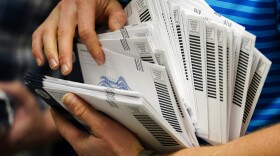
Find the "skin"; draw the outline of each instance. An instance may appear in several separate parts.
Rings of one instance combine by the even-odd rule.
[[[32,51],[38,66],[42,66],[45,62],[45,59],[43,53],[45,53],[47,59],[51,69],[55,70],[61,68],[62,75],[68,75],[72,70],[72,55],[73,39],[75,34],[76,26],[78,29],[78,35],[86,45],[89,51],[98,64],[102,65],[105,61],[105,57],[99,43],[95,29],[95,24],[108,24],[109,30],[114,31],[123,27],[126,22],[126,16],[120,3],[116,0],[62,0],[53,10],[45,21],[38,28],[33,34],[32,39]]]
[[[280,151],[279,147],[280,143],[280,138],[279,134],[280,130],[280,124],[273,126],[256,132],[242,137],[240,138],[223,145],[219,146],[205,147],[199,147],[187,149],[184,149],[180,151],[170,154],[166,154],[169,156],[186,156],[184,155],[193,156],[227,156],[266,156],[266,155],[273,156],[278,156],[280,155]]]
[[[62,0],[54,9],[47,19],[33,34],[32,51],[38,65],[41,66],[45,63],[44,52],[51,68],[55,70],[61,67],[62,74],[66,75],[70,73],[72,69],[72,43],[76,27],[78,27],[78,35],[83,40],[92,56],[101,66],[105,61],[105,57],[99,44],[95,30],[95,22],[102,24],[108,24],[110,30],[112,31],[122,28],[126,21],[126,18],[122,8],[116,0]],[[95,135],[87,134],[80,131],[66,120],[58,113],[52,110],[52,116],[58,129],[61,134],[74,148],[78,154],[82,156],[98,155],[102,155],[136,156],[144,148],[133,134],[123,126],[109,118],[101,114],[81,99],[73,94],[69,93],[64,96],[63,101],[67,109],[77,118],[88,126],[92,130]],[[271,127],[237,139],[224,145],[207,147],[198,147],[180,150],[176,152],[167,154],[160,154],[163,156],[177,156],[194,155],[198,156],[219,155],[227,156],[236,155],[240,156],[273,155],[280,155],[280,149],[278,148],[280,143],[280,125],[276,125]]]
[[[95,136],[80,131],[65,119],[58,113],[52,111],[52,115],[56,125],[61,134],[74,148],[79,155],[84,156],[100,155],[137,156],[138,154],[143,148],[135,136],[127,129],[111,119],[101,114],[80,98],[71,93],[67,93],[63,98],[63,102],[67,109],[76,117],[84,123],[94,132]],[[173,153],[163,154],[159,154],[163,156],[219,156],[260,156],[265,155],[276,156],[280,155],[280,151],[279,147],[280,143],[280,124],[256,132],[245,136],[220,146],[196,147],[177,151]]]
[[[56,125],[58,129],[62,135],[73,147],[77,153],[81,156],[95,155],[110,156],[116,155],[123,156],[130,156],[137,155],[143,148],[142,146],[135,136],[127,129],[120,124],[95,110],[94,108],[90,106],[84,101],[78,97],[73,94],[69,93],[64,96],[63,99],[64,104],[70,112],[79,120],[86,124],[94,134],[94,135],[82,132],[66,120],[58,113],[52,110],[52,115]]]
[[[0,89],[7,94],[15,99],[17,106],[14,113],[14,119],[13,124],[8,131],[0,140],[0,147],[1,151],[0,155],[10,154],[15,153],[19,151],[33,148],[44,144],[50,142],[57,140],[60,136],[51,117],[50,110],[41,111],[34,96],[30,93],[28,89],[19,82],[6,82],[4,83],[0,82]]]

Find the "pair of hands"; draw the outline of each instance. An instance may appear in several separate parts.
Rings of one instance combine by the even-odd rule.
[[[43,49],[51,69],[55,70],[60,67],[63,75],[66,75],[70,73],[72,69],[72,53],[73,39],[75,34],[76,26],[78,29],[78,35],[83,40],[92,56],[100,66],[105,62],[105,57],[99,43],[95,29],[95,22],[108,25],[111,31],[117,30],[123,27],[126,21],[126,17],[122,7],[117,0],[63,0],[56,6],[49,16],[39,28],[34,33],[32,37],[32,51],[36,61],[39,66],[42,66],[45,62],[42,48]],[[63,97],[64,104],[73,115],[88,126],[94,133],[93,135],[82,132],[75,127],[59,114],[52,110],[52,116],[58,129],[61,134],[73,147],[79,155],[119,155],[123,156],[126,155],[130,156],[137,155],[143,148],[137,138],[128,130],[120,124],[101,114],[81,99],[73,94],[69,93]]]

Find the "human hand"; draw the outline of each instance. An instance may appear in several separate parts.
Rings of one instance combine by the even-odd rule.
[[[134,135],[127,129],[115,121],[100,113],[90,106],[84,101],[70,92],[63,97],[63,102],[65,106],[73,115],[75,117],[87,125],[93,133],[94,135],[83,132],[79,130],[58,113],[52,110],[52,115],[56,125],[61,134],[73,147],[79,155],[84,156],[96,155],[109,156],[115,155],[124,156],[136,156],[143,148],[140,143]]]
[[[59,134],[51,117],[49,110],[42,112],[39,107],[35,98],[20,82],[0,82],[0,89],[8,95],[15,99],[17,105],[15,110],[14,119],[13,125],[8,130],[6,134],[0,138],[0,147],[1,151],[0,155],[10,154],[21,150],[25,150],[42,144],[53,140],[58,138]]]
[[[103,64],[105,61],[105,57],[98,40],[97,35],[95,31],[95,22],[102,24],[108,23],[109,29],[112,31],[119,29],[123,27],[126,21],[126,16],[120,3],[116,0],[62,0],[54,9],[49,16],[37,30],[33,33],[32,40],[32,51],[38,65],[41,66],[45,63],[45,61],[42,49],[44,48],[44,52],[48,60],[51,69],[55,70],[61,67],[61,71],[63,75],[69,74],[72,70],[72,54],[73,40],[75,33],[76,26],[78,29],[78,33],[80,37],[86,45],[89,51],[98,64]]]

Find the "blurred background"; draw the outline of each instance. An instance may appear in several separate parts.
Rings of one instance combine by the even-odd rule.
[[[57,77],[61,77],[60,71],[51,71],[46,62],[45,66],[38,68],[32,55],[31,46],[32,38],[32,34],[36,29],[47,17],[51,11],[57,4],[60,0],[0,0],[0,84],[7,84],[11,81],[17,80],[21,82],[24,88],[23,78],[26,72],[31,71],[42,74]],[[267,39],[266,30],[259,34],[261,34],[257,39],[257,43],[256,45],[273,63],[268,79],[264,89],[265,94],[261,95],[261,104],[257,105],[256,110],[251,123],[248,129],[249,132],[259,129],[268,125],[277,123],[280,121],[279,114],[279,83],[279,72],[280,66],[278,62],[279,58],[279,38],[279,34],[277,31],[276,37]],[[14,146],[21,146],[24,141],[17,144],[9,144],[6,139],[7,134],[0,136],[0,156],[5,155],[2,153],[8,149],[14,153],[6,155],[27,156],[55,156],[68,155],[66,156],[76,155],[75,153],[68,143],[59,138],[54,141],[45,143],[39,143],[31,148],[22,152],[18,152],[18,147]],[[48,109],[48,106],[42,101],[39,98],[35,97],[41,112],[43,112]],[[254,28],[261,31],[262,25],[258,26],[251,26]],[[268,47],[267,49],[264,45],[271,45],[275,46],[275,48]],[[35,131],[31,133],[38,133],[38,135],[44,135],[39,131]],[[70,75],[70,79],[77,78],[77,76]],[[248,31],[255,32],[259,32],[249,28]],[[11,94],[9,99],[13,100],[13,96]],[[276,26],[270,29],[276,30]],[[127,0],[120,0],[121,2],[125,2]],[[261,37],[262,33],[266,34]],[[225,17],[227,13],[225,9]],[[235,17],[230,15],[229,15],[229,17]],[[272,15],[266,15],[270,17]],[[267,16],[261,16],[264,18]]]
[[[47,64],[43,67],[38,68],[32,55],[31,46],[32,38],[32,34],[37,27],[41,24],[58,2],[58,0],[1,0],[0,3],[0,83],[9,83],[10,81],[19,80],[23,85],[23,77],[26,72],[30,71],[34,71],[38,73],[60,77],[60,72],[58,71],[52,72],[47,65]],[[17,152],[17,147],[9,147],[13,152],[15,154],[7,154],[7,155],[30,156],[44,156],[67,155],[75,155],[72,149],[65,141],[61,141],[61,139],[57,139],[56,141],[49,143],[45,143],[39,144],[22,152]],[[20,144],[12,145],[8,144],[4,133],[4,136],[0,136],[0,156],[3,155],[3,151],[7,150],[9,146],[21,146]],[[35,97],[40,109],[42,112],[47,109],[47,105]],[[13,95],[9,96],[12,100]],[[41,133],[35,131],[34,133]]]
[[[32,34],[37,27],[41,24],[51,11],[58,2],[58,0],[1,0],[0,3],[0,81],[8,81],[17,79],[21,79],[26,71],[31,70],[41,70],[48,71],[48,66],[38,69],[32,56],[31,47],[32,38]]]

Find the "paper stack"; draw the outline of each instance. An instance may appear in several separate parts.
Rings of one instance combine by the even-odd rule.
[[[101,111],[111,116],[127,127],[133,132],[148,146],[159,151],[170,151],[185,147],[199,146],[197,139],[199,137],[214,145],[225,143],[244,135],[249,123],[271,65],[270,61],[255,48],[255,36],[246,31],[245,28],[215,12],[203,0],[132,0],[125,9],[128,20],[124,29],[118,31],[99,34],[98,36],[106,57],[106,64],[98,66],[88,52],[85,45],[81,43],[77,43],[78,56],[85,84],[65,81],[48,77],[42,77],[31,74],[26,77],[27,83],[39,96],[43,93],[55,101],[55,107],[62,107],[61,98],[66,92],[73,92]],[[155,126],[162,132],[150,128]]]

